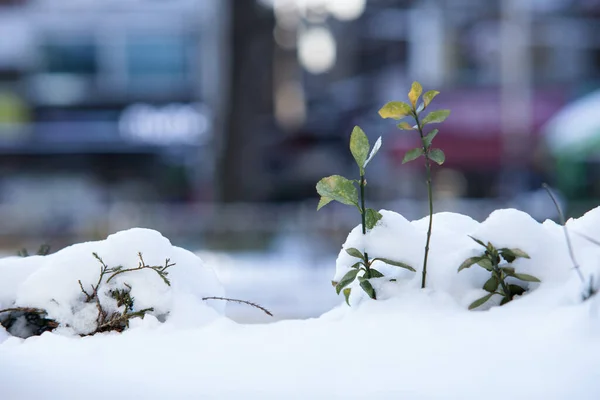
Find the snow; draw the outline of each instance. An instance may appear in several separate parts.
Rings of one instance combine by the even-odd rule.
[[[562,226],[550,221],[539,223],[525,213],[514,209],[495,210],[485,221],[480,223],[466,216],[452,213],[439,213],[434,215],[432,236],[428,261],[427,288],[448,294],[460,306],[465,307],[486,294],[482,287],[491,274],[477,265],[457,273],[458,268],[465,259],[482,254],[483,248],[468,236],[476,238],[486,243],[490,242],[497,248],[518,248],[526,252],[532,259],[517,258],[512,264],[518,272],[532,275],[540,279],[542,283],[522,283],[525,289],[533,289],[524,296],[532,298],[518,303],[537,306],[565,304],[571,304],[576,301],[580,288],[569,255]],[[373,285],[380,294],[379,299],[394,297],[404,290],[420,287],[425,240],[430,217],[411,222],[395,212],[382,210],[382,219],[375,228],[363,236],[359,225],[350,233],[337,258],[334,280],[339,281],[350,269],[357,259],[347,254],[345,250],[353,247],[367,252],[370,258],[385,258],[406,263],[416,269],[416,273],[378,262],[372,265],[386,276],[372,280]],[[585,276],[600,275],[600,265],[596,262],[600,257],[600,247],[575,233],[578,232],[600,240],[600,208],[591,211],[579,219],[567,221],[575,251],[589,261],[580,266]],[[356,281],[348,287],[352,287],[350,304],[358,304],[367,297]],[[488,309],[500,303],[501,298],[497,295],[480,308]],[[394,277],[398,282],[387,282]]]
[[[335,306],[317,318],[285,320],[262,324],[241,324],[226,317],[216,302],[201,302],[201,296],[224,294],[216,276],[239,294],[260,294],[266,308],[278,308],[278,298],[263,292],[297,293],[297,304],[311,292],[301,289],[327,277],[308,267],[312,263],[295,254],[289,279],[275,272],[282,259],[273,258],[258,271],[243,271],[258,260],[219,256],[205,263],[191,253],[173,246],[157,232],[137,229],[112,235],[105,241],[77,244],[51,256],[0,260],[0,307],[10,306],[10,299],[18,299],[19,305],[51,306],[51,298],[72,302],[81,292],[60,280],[97,278],[98,264],[89,253],[96,250],[108,265],[137,265],[136,252],[142,251],[147,264],[163,263],[166,256],[178,264],[171,269],[172,287],[167,289],[153,271],[128,281],[139,290],[140,301],[170,313],[164,322],[152,315],[133,320],[129,329],[120,334],[114,332],[80,337],[64,329],[21,340],[0,329],[0,392],[3,400],[43,399],[85,399],[292,398],[521,399],[600,399],[600,297],[581,302],[581,286],[569,257],[562,227],[551,221],[539,223],[520,210],[497,210],[481,223],[459,214],[439,213],[434,216],[427,289],[420,289],[421,268],[428,218],[410,222],[395,212],[382,210],[382,221],[364,237],[358,226],[349,235],[335,263],[331,262],[329,278],[339,279],[355,261],[343,249],[353,247],[368,251],[370,257],[383,257],[411,264],[417,273],[384,264],[376,267],[395,283],[383,278],[372,279],[380,300],[372,301],[354,287],[349,308],[340,295]],[[538,276],[543,282],[529,284],[530,292],[499,308],[493,300],[479,311],[467,311],[468,304],[483,294],[481,287],[490,273],[476,266],[456,272],[462,260],[481,253],[481,249],[467,234],[500,247],[519,247],[532,257],[513,262],[517,271]],[[600,239],[600,209],[595,209],[578,219],[568,221],[574,249],[584,275],[599,274],[600,249],[577,233]],[[267,281],[284,287],[254,286],[256,275],[264,276],[266,270],[274,273]],[[74,322],[75,313],[57,306],[51,312],[67,321]],[[328,281],[317,289],[334,292]],[[206,265],[215,263],[215,273]]]
[[[200,300],[205,296],[223,296],[223,289],[212,270],[204,266],[199,258],[191,252],[174,246],[158,232],[146,229],[132,229],[109,236],[106,240],[76,244],[51,255],[21,258],[13,257],[0,260],[1,279],[0,284],[0,309],[15,307],[33,307],[46,310],[49,318],[59,322],[64,329],[76,334],[87,334],[95,330],[98,311],[94,302],[86,303],[79,282],[88,293],[93,293],[91,287],[97,283],[102,265],[92,254],[96,253],[108,267],[121,266],[126,269],[138,267],[139,259],[137,253],[141,253],[146,266],[164,265],[167,258],[176,264],[167,270],[171,286],[166,285],[155,271],[147,269],[119,274],[108,284],[105,277],[99,293],[100,300],[109,312],[118,311],[116,301],[108,296],[108,290],[129,284],[136,310],[153,307],[151,314],[159,318],[167,318],[173,323],[202,323],[218,316],[225,309],[223,304],[209,304]]]

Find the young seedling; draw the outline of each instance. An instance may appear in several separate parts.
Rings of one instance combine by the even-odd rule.
[[[351,180],[338,175],[331,176],[321,179],[316,186],[317,192],[321,197],[317,209],[317,211],[334,200],[343,204],[355,206],[361,215],[362,234],[366,235],[367,231],[373,228],[383,216],[377,211],[365,206],[365,190],[367,182],[365,176],[365,169],[380,148],[381,144],[381,136],[371,150],[366,133],[357,125],[352,132],[350,140],[350,149],[359,169],[359,180]],[[346,287],[356,279],[359,272],[365,272],[359,278],[361,288],[373,299],[376,299],[376,293],[368,279],[384,276],[380,272],[371,268],[372,263],[376,260],[392,265],[415,271],[412,267],[405,264],[381,258],[370,260],[368,253],[354,248],[346,249],[348,254],[361,260],[352,266],[351,270],[335,285],[337,294],[343,291],[347,303],[352,289]],[[360,192],[360,202],[357,188],[354,184],[358,184]]]
[[[429,209],[429,222],[424,255],[421,287],[425,288],[426,284],[428,256],[433,220],[433,203],[431,169],[431,161],[441,165],[445,162],[445,156],[442,150],[438,148],[432,148],[432,142],[434,138],[438,133],[438,129],[434,129],[425,134],[425,125],[443,122],[450,115],[450,110],[437,110],[431,112],[422,119],[420,114],[427,109],[431,102],[440,92],[433,90],[424,93],[421,102],[417,107],[417,103],[423,91],[422,87],[419,82],[413,82],[410,92],[408,94],[409,103],[397,101],[390,102],[383,106],[379,111],[380,116],[385,119],[390,118],[398,120],[408,117],[414,119],[415,124],[412,125],[405,121],[399,123],[397,127],[402,130],[415,131],[419,134],[421,141],[421,146],[408,151],[405,155],[402,164],[415,160],[423,155],[425,161],[426,175],[426,181],[428,193]]]
[[[50,249],[51,249],[50,245],[46,244],[42,244],[39,248],[36,254],[36,255],[41,256],[45,256],[50,254]],[[17,252],[17,255],[21,257],[29,257],[30,255],[27,249],[23,248]]]
[[[376,294],[368,278],[380,278],[385,276],[382,273],[372,267],[372,264],[376,261],[380,261],[387,264],[403,268],[415,272],[415,269],[404,263],[390,260],[386,258],[374,258],[369,260],[367,253],[363,253],[355,248],[349,248],[345,251],[350,255],[360,260],[352,265],[350,271],[344,275],[342,279],[335,285],[336,291],[338,295],[342,289],[347,303],[349,305],[349,297],[351,292],[351,288],[345,288],[356,279],[359,272],[364,271],[363,275],[358,277],[361,287],[371,298],[376,299]]]
[[[477,264],[493,274],[485,283],[483,289],[489,293],[481,298],[476,300],[468,307],[470,311],[482,305],[486,302],[495,294],[502,296],[501,306],[511,301],[515,295],[521,295],[525,292],[524,288],[516,284],[508,284],[505,280],[509,277],[515,278],[527,282],[540,282],[539,279],[531,275],[515,272],[514,268],[509,266],[512,262],[518,258],[530,258],[528,254],[517,248],[510,249],[506,248],[497,249],[489,242],[486,244],[476,238],[470,237],[476,242],[485,248],[485,252],[480,256],[472,257],[464,261],[458,269],[458,272]],[[507,263],[501,264],[503,258]]]

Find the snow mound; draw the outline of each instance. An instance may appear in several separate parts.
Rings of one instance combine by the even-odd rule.
[[[510,306],[549,307],[576,303],[581,293],[581,282],[574,272],[565,238],[563,227],[551,221],[540,223],[524,212],[513,209],[503,209],[492,212],[486,220],[480,223],[464,215],[446,212],[434,214],[427,272],[427,289],[445,293],[460,306],[465,308],[475,300],[487,294],[482,287],[491,274],[476,265],[458,273],[458,268],[465,259],[483,254],[483,248],[468,236],[474,237],[486,243],[490,242],[497,248],[519,248],[529,255],[531,259],[519,258],[511,264],[518,272],[533,275],[540,279],[541,283],[518,282],[530,290],[522,297],[522,301],[511,303]],[[367,252],[370,258],[380,257],[409,264],[416,272],[376,262],[372,266],[384,274],[384,278],[370,279],[380,299],[395,297],[410,289],[420,287],[424,254],[424,246],[430,217],[411,222],[393,211],[381,210],[382,220],[364,236],[359,225],[351,231],[338,256],[333,280],[337,282],[348,272],[357,259],[347,254],[346,249],[353,248]],[[600,275],[600,246],[588,241],[584,235],[600,241],[600,207],[590,211],[580,218],[569,220],[567,224],[576,256],[582,260],[581,269],[585,276]],[[350,304],[354,306],[367,297],[356,279],[351,285]],[[479,309],[485,310],[498,304],[501,296],[496,296]]]
[[[205,266],[200,258],[188,251],[173,245],[158,232],[147,229],[136,228],[112,234],[105,240],[75,244],[49,256],[13,257],[0,260],[0,309],[15,307],[31,307],[47,310],[47,316],[60,324],[59,329],[76,334],[86,334],[94,331],[98,312],[95,302],[85,302],[86,297],[79,284],[88,292],[92,292],[92,286],[97,284],[102,266],[92,253],[97,254],[109,268],[120,266],[124,269],[137,268],[140,260],[137,253],[141,253],[145,266],[164,266],[167,259],[175,265],[167,269],[170,286],[166,284],[156,271],[147,268],[118,274],[108,284],[106,274],[97,296],[110,313],[120,311],[115,300],[109,296],[109,289],[131,287],[130,294],[134,301],[134,311],[152,307],[154,311],[148,313],[159,319],[182,325],[196,326],[223,314],[224,304],[208,304],[201,300],[204,296],[223,296],[223,289],[212,270]]]

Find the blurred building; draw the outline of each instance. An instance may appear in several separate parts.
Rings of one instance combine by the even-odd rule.
[[[270,202],[316,200],[315,183],[325,175],[355,173],[347,142],[353,125],[360,125],[373,141],[383,135],[384,147],[370,166],[369,197],[380,202],[426,197],[420,165],[400,165],[405,151],[419,144],[416,137],[397,130],[392,122],[380,119],[376,111],[389,100],[403,100],[413,79],[441,92],[432,107],[452,109],[452,114],[441,127],[435,143],[445,151],[447,163],[434,171],[437,197],[509,199],[538,188],[543,180],[554,184],[555,164],[544,146],[542,126],[571,100],[600,87],[600,0],[299,0],[0,0],[0,217],[7,216],[0,229],[11,232],[25,226],[53,234],[98,218],[112,205],[129,202],[135,206],[111,213],[113,220],[124,220],[145,204],[193,204],[216,200]],[[162,222],[189,226],[189,210],[175,218],[161,214]],[[130,224],[141,224],[148,219],[141,216]],[[220,214],[210,217],[226,225]]]
[[[553,179],[552,162],[547,159],[540,133],[542,125],[570,100],[600,86],[600,42],[596,34],[600,29],[600,2],[587,0],[489,0],[386,0],[316,1],[275,0],[268,2],[274,9],[277,23],[274,34],[276,44],[275,96],[281,110],[275,114],[281,129],[287,132],[282,147],[289,150],[277,164],[287,183],[290,191],[296,190],[292,197],[310,194],[319,176],[342,171],[340,158],[346,157],[345,171],[352,171],[352,160],[343,154],[353,125],[360,124],[373,139],[382,134],[387,157],[379,162],[379,192],[384,199],[423,195],[418,165],[398,166],[405,151],[419,144],[417,139],[396,130],[394,124],[379,119],[376,112],[386,101],[404,99],[412,81],[419,80],[427,88],[441,90],[434,106],[453,110],[451,116],[441,127],[436,142],[447,154],[444,169],[438,169],[442,189],[452,196],[479,197],[511,197],[521,192],[539,188],[541,181]],[[360,10],[346,18],[340,10],[344,8]],[[284,169],[283,164],[294,165],[294,169]]]
[[[82,200],[90,201],[119,200],[174,201],[211,198],[214,167],[213,153],[209,147],[213,139],[213,123],[222,77],[220,50],[223,34],[222,11],[218,0],[136,1],[4,1],[0,2],[0,156],[0,202],[18,202],[38,197],[50,201],[55,197],[62,197],[61,204],[68,209]],[[88,193],[82,199],[79,193]]]

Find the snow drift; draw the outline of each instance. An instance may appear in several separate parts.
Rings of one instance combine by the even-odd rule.
[[[517,210],[498,210],[481,223],[461,215],[441,212],[434,217],[427,290],[420,289],[421,268],[427,219],[410,222],[397,213],[382,210],[383,220],[364,237],[358,227],[351,232],[337,259],[335,279],[339,279],[355,261],[342,250],[351,247],[367,250],[372,257],[383,257],[411,264],[417,273],[386,265],[375,266],[389,278],[396,277],[396,283],[383,278],[374,279],[380,300],[372,301],[355,289],[348,308],[340,295],[340,305],[318,318],[253,325],[236,324],[199,300],[204,295],[217,295],[222,287],[196,257],[172,246],[156,232],[138,229],[113,235],[105,241],[77,245],[46,258],[10,259],[0,261],[0,276],[9,277],[0,284],[0,305],[31,304],[50,307],[53,299],[67,304],[81,294],[76,279],[94,280],[98,267],[90,252],[98,252],[108,264],[136,262],[135,253],[141,250],[149,263],[163,263],[166,256],[178,263],[172,270],[173,287],[165,288],[152,273],[131,284],[140,288],[140,301],[170,314],[163,325],[151,318],[136,320],[123,334],[100,334],[86,338],[49,332],[23,340],[0,331],[0,383],[2,400],[21,400],[39,397],[42,387],[45,399],[85,399],[298,398],[447,399],[572,399],[595,400],[600,398],[600,296],[582,302],[582,286],[573,270],[562,227],[550,221],[539,223]],[[467,305],[481,294],[488,272],[475,266],[458,274],[457,269],[464,259],[482,252],[468,234],[499,247],[519,247],[532,257],[513,262],[516,269],[539,277],[542,283],[529,283],[530,292],[499,308],[491,301],[480,311],[467,311]],[[599,272],[600,249],[582,237],[600,238],[600,208],[568,223],[576,255],[586,278]],[[71,322],[76,314],[56,305],[52,314]],[[186,322],[191,314],[208,316],[194,324],[173,323],[176,315]]]
[[[197,326],[219,315],[224,310],[224,304],[208,304],[201,300],[203,296],[223,296],[223,290],[212,270],[206,267],[198,257],[189,251],[174,246],[158,232],[139,228],[120,232],[110,236],[106,240],[76,244],[48,256],[12,257],[0,260],[0,309],[15,307],[31,307],[46,310],[48,318],[59,323],[59,332],[79,334],[87,334],[94,331],[98,311],[95,303],[86,303],[79,281],[84,289],[91,293],[90,287],[98,282],[102,264],[93,256],[94,252],[110,267],[121,266],[125,269],[138,267],[138,252],[142,254],[146,265],[164,265],[167,258],[175,265],[168,270],[171,286],[166,285],[160,276],[153,270],[146,269],[119,274],[109,283],[103,282],[98,295],[109,312],[118,311],[117,303],[107,294],[109,289],[127,284],[130,288],[136,310],[153,307],[148,316],[182,325]],[[28,332],[19,332],[26,336]]]
[[[580,301],[582,285],[574,271],[565,238],[563,227],[549,220],[539,223],[525,213],[514,209],[495,210],[484,222],[480,223],[466,216],[452,213],[439,213],[434,215],[427,275],[427,290],[448,294],[450,300],[465,308],[474,300],[487,293],[481,288],[490,276],[489,272],[477,266],[458,272],[458,268],[465,259],[482,254],[483,248],[473,241],[469,236],[491,243],[496,247],[518,248],[529,254],[530,259],[519,258],[511,264],[517,271],[535,276],[540,279],[542,283],[522,283],[530,290],[517,301],[509,303],[511,307],[530,306],[552,306],[572,304]],[[428,217],[410,223],[401,215],[391,211],[381,210],[382,220],[367,235],[362,235],[360,225],[351,231],[338,256],[333,280],[338,282],[357,260],[345,252],[352,247],[368,253],[370,258],[381,257],[405,263],[416,269],[416,273],[376,261],[372,266],[383,273],[386,277],[371,279],[380,299],[394,297],[403,291],[420,287]],[[600,208],[596,208],[578,219],[567,222],[575,253],[579,259],[582,273],[589,278],[600,273],[600,246],[593,244],[581,235],[600,240]],[[367,297],[355,280],[352,284],[351,305],[356,305]],[[500,296],[494,296],[490,301],[479,308],[484,310],[499,304]],[[389,282],[392,278],[398,281]]]

